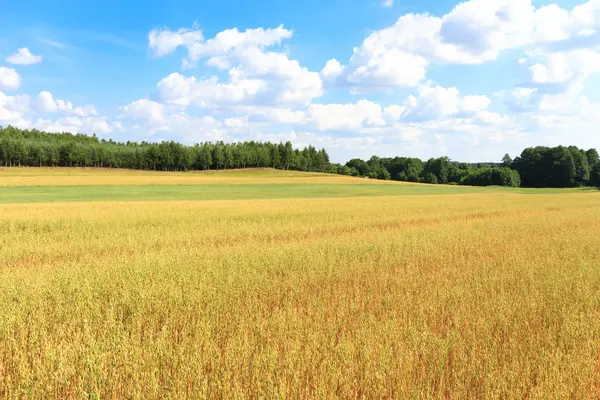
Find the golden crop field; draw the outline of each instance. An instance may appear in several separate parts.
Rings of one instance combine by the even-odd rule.
[[[278,171],[266,169],[227,171],[181,172],[141,171],[126,171],[110,169],[101,169],[83,168],[79,169],[65,168],[0,168],[0,187],[29,186],[73,186],[100,185],[122,186],[167,185],[221,185],[250,184],[254,185],[269,184],[341,184],[398,184],[398,182],[380,181],[361,179],[338,175],[292,171]]]
[[[375,195],[367,197],[206,200],[160,200],[27,202],[25,197],[0,203],[0,398],[400,398],[597,398],[600,390],[600,193],[589,191],[535,191],[476,189],[432,195],[416,193],[407,185],[408,195]],[[91,187],[99,182],[91,171],[86,180],[82,172],[77,178]],[[135,172],[120,172],[121,179],[135,181]],[[301,177],[298,186],[309,184],[311,177]],[[42,187],[49,175],[40,172]],[[247,174],[244,180],[266,179]],[[361,179],[355,186],[372,185]]]

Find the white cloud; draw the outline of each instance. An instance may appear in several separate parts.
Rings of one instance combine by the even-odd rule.
[[[69,101],[60,100],[60,99],[55,100],[53,94],[46,91],[41,91],[37,97],[36,103],[36,107],[39,112],[46,113],[54,113],[59,111],[81,117],[85,117],[97,115],[98,113],[93,105],[88,105],[81,107],[73,107],[73,104]]]
[[[426,70],[429,63],[424,57],[400,51],[396,49],[386,49],[380,52],[378,51],[368,53],[358,52],[354,54],[351,60],[351,64],[357,64],[357,67],[352,70],[346,77],[347,84],[352,87],[354,92],[360,92],[372,90],[384,90],[395,87],[414,87],[426,77]]]
[[[407,14],[400,17],[393,26],[373,32],[354,51],[347,65],[342,65],[335,59],[328,61],[321,74],[327,83],[349,87],[356,92],[380,91],[398,87],[416,87],[424,80],[430,64],[478,64],[497,59],[502,50],[520,48],[543,48],[550,52],[568,51],[581,47],[600,46],[600,1],[592,0],[581,6],[576,7],[570,12],[555,5],[535,9],[530,0],[469,0],[459,4],[449,13],[439,18],[426,14]],[[540,70],[538,74],[545,74]]]
[[[199,81],[194,77],[186,77],[178,73],[174,73],[160,81],[157,85],[157,97],[162,103],[185,106],[193,105],[199,108],[215,108],[221,106],[226,106],[248,102],[257,97],[262,92],[266,92],[267,86],[266,81],[255,79],[239,79],[235,77],[228,83],[220,83],[217,77],[213,77]]]
[[[404,101],[405,110],[401,116],[401,121],[412,122],[442,119],[451,116],[472,116],[476,113],[487,109],[492,101],[486,96],[478,95],[461,97],[458,89],[454,87],[448,88],[444,88],[440,86],[434,86],[424,85],[419,87],[418,97],[411,95]]]
[[[24,129],[34,128],[54,132],[92,133],[90,132],[105,133],[112,131],[105,116],[97,116],[97,112],[93,106],[79,107],[73,108],[71,103],[60,100],[55,100],[51,93],[43,91],[33,99],[26,95],[8,96],[0,91],[0,121]],[[38,118],[36,123],[31,122],[32,118],[35,119],[37,113],[55,113],[60,111],[71,115],[53,120]]]
[[[224,125],[229,128],[236,130],[240,130],[245,129],[247,128],[249,124],[247,115],[243,117],[234,117],[228,118],[224,120]]]
[[[220,32],[213,38],[205,40],[201,31],[197,29],[180,29],[176,31],[172,31],[167,28],[160,30],[154,29],[149,34],[149,49],[154,57],[161,57],[170,53],[180,46],[186,47],[189,55],[182,61],[182,70],[194,67],[199,59],[208,58],[206,65],[220,69],[226,69],[231,68],[237,57],[237,52],[252,48],[263,49],[281,43],[282,40],[291,38],[294,31],[286,29],[281,25],[273,29],[255,28],[240,32],[237,28],[229,29]]]
[[[459,112],[460,103],[459,92],[455,87],[447,89],[438,86],[434,87],[426,86],[419,87],[418,97],[411,95],[404,101],[405,111],[401,118],[406,121],[420,121],[437,119],[449,116]]]
[[[162,30],[152,29],[148,35],[149,43],[149,50],[153,57],[162,57],[174,51],[177,47],[184,46],[188,46],[196,42],[203,40],[203,35],[202,31],[195,29],[180,29],[176,31],[171,31],[166,28]]]
[[[322,76],[326,79],[334,79],[338,77],[341,73],[343,73],[344,68],[343,67],[336,59],[332,59],[328,61],[327,62],[325,66],[322,70],[321,72]]]
[[[143,119],[149,122],[159,122],[164,121],[165,117],[164,114],[165,106],[161,104],[148,99],[141,99],[130,103],[132,104],[127,105],[122,108],[125,113],[131,117],[135,119]]]
[[[19,88],[20,84],[20,77],[16,71],[12,68],[0,67],[0,90],[14,90]]]
[[[40,130],[57,133],[67,132],[72,133],[83,133],[87,134],[98,133],[109,133],[113,131],[112,127],[108,123],[105,117],[91,117],[83,118],[72,116],[68,117],[60,118],[56,120],[38,119],[33,125],[34,128]]]
[[[19,48],[18,52],[6,58],[6,61],[12,64],[26,65],[30,65],[35,64],[42,62],[43,57],[41,56],[33,55],[28,48]]]
[[[515,89],[499,93],[510,110],[515,113],[535,113],[540,114],[557,113],[563,115],[578,115],[591,102],[581,95],[587,80],[591,75],[600,72],[600,52],[590,49],[579,49],[563,52],[550,52],[546,49],[541,48],[534,51],[528,51],[529,58],[521,63],[525,73],[524,81]]]
[[[569,52],[557,53],[543,53],[537,58],[542,59],[529,67],[530,75],[530,82],[533,84],[581,84],[592,74],[600,71],[600,52],[592,50],[587,49],[583,50],[574,50]]]
[[[276,105],[307,104],[315,97],[322,95],[322,84],[318,73],[311,72],[301,66],[295,61],[290,60],[284,55],[276,53],[267,53],[257,52],[254,59],[250,60],[253,56],[249,55],[248,63],[232,69],[229,73],[229,81],[223,83],[215,76],[206,79],[198,80],[194,77],[186,77],[178,73],[174,73],[161,80],[157,85],[157,99],[167,104],[174,104],[184,106],[192,105],[199,108],[208,108],[227,107],[239,105],[278,104]]]
[[[481,95],[469,95],[462,98],[461,111],[468,113],[472,113],[482,111],[487,109],[491,105],[491,100],[487,96]]]
[[[72,114],[77,116],[84,117],[98,115],[98,113],[96,109],[93,105],[86,105],[82,107],[80,106],[70,109],[72,108],[67,108],[65,111]],[[60,108],[62,110],[65,106],[61,104],[62,100],[58,100],[57,102],[59,106],[59,110]],[[72,105],[71,104],[70,101],[69,103],[68,101],[67,106]]]
[[[47,112],[52,113],[57,111],[58,109],[56,102],[54,100],[53,96],[50,92],[44,91],[38,95],[37,100],[37,109],[41,112]]]
[[[262,102],[274,102],[286,104],[308,104],[314,97],[319,97],[323,94],[321,76],[316,72],[312,72],[301,66],[298,61],[289,59],[285,54],[273,52],[265,52],[255,47],[251,47],[238,52],[237,58],[241,63],[229,72],[232,82],[253,79],[260,79],[267,83],[267,89]]]
[[[384,119],[389,123],[393,123],[399,120],[405,111],[407,107],[396,105],[391,105],[389,106],[384,108],[383,115],[384,115]]]
[[[153,31],[150,36],[151,40],[150,49],[159,49],[158,54],[167,54],[178,46],[183,45],[188,48],[188,56],[183,62],[184,69],[194,66],[200,59],[206,59],[206,66],[228,71],[229,80],[221,80],[215,76],[207,78],[186,77],[179,73],[173,73],[158,83],[156,97],[161,102],[186,106],[191,105],[201,108],[229,107],[239,105],[279,104],[283,106],[301,104],[308,105],[314,98],[323,95],[323,86],[319,73],[310,71],[295,60],[291,60],[286,53],[264,50],[269,47],[280,44],[282,40],[291,38],[294,32],[281,26],[273,29],[256,28],[247,30],[242,32],[235,28],[220,32],[213,38],[206,40],[202,37],[182,39],[182,35],[190,34],[190,31]],[[162,46],[157,45],[159,37],[164,37]]]
[[[21,95],[9,96],[0,91],[0,107],[6,107],[17,112],[22,113],[29,111],[30,107],[30,101],[29,96],[25,95]]]
[[[196,80],[194,77],[187,78],[178,73],[173,73],[157,83],[157,95],[160,101],[170,104],[175,104],[185,106],[190,105],[195,96],[193,93]]]
[[[382,110],[379,104],[363,99],[354,104],[312,104],[307,111],[307,119],[314,125],[317,130],[322,131],[342,130],[349,131],[358,131],[364,126],[380,126],[385,125],[382,115]]]
[[[0,91],[0,121],[6,123],[16,126],[25,127],[27,125],[24,121],[24,114],[29,111],[30,105],[30,101],[29,97],[25,95],[9,96]]]
[[[215,37],[206,41],[197,41],[189,45],[188,57],[184,62],[184,67],[192,67],[199,59],[206,58],[210,58],[207,62],[208,65],[222,69],[230,68],[237,58],[238,52],[251,48],[262,49],[281,43],[282,40],[291,38],[294,31],[286,29],[282,25],[273,29],[267,29],[261,28],[251,29],[241,32],[236,28],[228,29],[218,33]]]
[[[449,45],[442,45],[438,38],[441,22],[439,18],[423,15],[406,14],[398,19],[396,23],[391,27],[374,32],[366,38],[360,46],[355,48],[348,65],[343,66],[336,60],[329,60],[322,72],[325,78],[336,78],[334,83],[341,86],[349,86],[355,91],[386,90],[397,87],[415,87],[426,77],[426,71],[432,57],[436,53],[457,51]]]
[[[518,47],[525,43],[530,35],[529,31],[533,25],[533,19],[535,7],[531,4],[531,0],[471,0],[458,5],[448,14],[443,17],[439,33],[441,42],[451,44],[467,54],[473,57],[475,62],[480,62],[495,59],[501,50]]]
[[[167,134],[166,138],[179,141],[188,144],[211,140],[212,141],[225,139],[226,131],[222,128],[222,123],[211,116],[198,117],[189,115],[175,107],[168,107],[148,99],[141,99],[122,107],[124,114],[120,116],[119,129],[138,134],[146,139],[159,134]]]
[[[306,115],[305,111],[299,110],[294,110],[287,108],[280,108],[268,106],[243,106],[235,106],[233,109],[237,114],[251,117],[254,123],[269,124],[303,124],[306,120]]]
[[[380,4],[382,8],[389,8],[393,6],[394,4],[394,0],[382,0]]]
[[[418,96],[411,95],[406,98],[403,105],[390,105],[383,108],[380,104],[364,99],[355,103],[335,104],[311,104],[305,109],[288,109],[273,107],[238,106],[234,109],[238,115],[244,115],[244,121],[248,121],[252,124],[265,123],[271,126],[282,125],[302,126],[317,132],[336,132],[344,134],[359,134],[368,135],[379,134],[388,136],[399,131],[404,132],[406,137],[414,140],[420,136],[414,133],[420,129],[414,125],[431,121],[456,121],[460,119],[462,125],[468,120],[471,125],[486,125],[506,122],[505,118],[495,113],[487,111],[492,101],[486,96],[478,95],[461,96],[458,89],[424,85],[419,88]],[[226,121],[226,127],[232,123]]]

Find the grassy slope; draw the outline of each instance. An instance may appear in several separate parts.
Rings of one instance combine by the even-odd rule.
[[[428,185],[378,181],[324,174],[286,171],[260,170],[178,173],[143,171],[78,169],[54,169],[14,168],[0,170],[0,203],[54,202],[67,201],[152,201],[175,200],[225,200],[295,198],[326,198],[457,194],[480,193],[559,193],[580,191],[576,189],[520,189],[493,187],[485,188],[438,185]]]

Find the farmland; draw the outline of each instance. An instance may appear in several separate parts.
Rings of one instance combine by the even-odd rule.
[[[321,174],[263,170],[172,173],[109,170],[0,168],[0,398],[206,398],[301,398],[362,397],[535,398],[596,397],[600,389],[600,196],[596,190],[565,189],[481,188],[387,182]]]

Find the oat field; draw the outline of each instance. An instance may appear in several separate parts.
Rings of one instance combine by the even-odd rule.
[[[600,391],[600,193],[590,190],[536,190],[415,185],[292,172],[256,171],[170,174],[128,171],[0,169],[0,399],[158,398],[450,398],[598,398]]]

